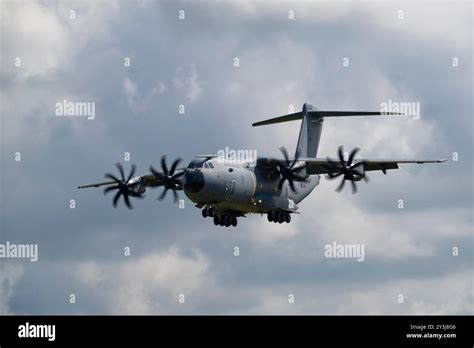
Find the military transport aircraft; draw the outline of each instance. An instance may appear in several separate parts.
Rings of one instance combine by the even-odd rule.
[[[170,189],[173,193],[175,202],[179,201],[177,191],[183,190],[188,198],[201,210],[203,218],[212,217],[215,225],[226,226],[237,226],[237,217],[243,217],[248,213],[267,214],[268,221],[278,223],[291,222],[291,215],[298,210],[297,204],[310,194],[319,183],[321,174],[326,174],[329,179],[342,178],[336,190],[340,193],[346,181],[350,182],[353,194],[357,192],[356,182],[363,180],[368,183],[367,171],[381,170],[385,175],[388,169],[398,169],[398,164],[415,163],[440,163],[446,161],[441,159],[431,160],[405,160],[355,159],[358,148],[353,149],[345,158],[343,147],[339,147],[336,158],[316,158],[320,140],[324,117],[402,115],[397,113],[354,111],[321,111],[306,103],[302,106],[302,111],[254,123],[253,127],[297,120],[302,120],[295,156],[291,159],[285,148],[279,148],[284,158],[271,158],[265,157],[243,162],[237,162],[218,155],[205,155],[197,156],[184,168],[178,168],[181,158],[176,159],[169,169],[166,163],[166,155],[161,158],[161,172],[150,166],[150,174],[135,177],[136,166],[132,164],[130,172],[127,177],[120,163],[116,164],[120,177],[108,173],[104,175],[109,181],[78,187],[83,188],[105,186],[104,194],[116,190],[112,206],[117,207],[118,200],[122,196],[127,207],[132,208],[130,197],[143,198],[146,188],[163,186],[163,191],[157,199],[162,200]]]

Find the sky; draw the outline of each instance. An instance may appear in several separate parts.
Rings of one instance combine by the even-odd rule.
[[[473,314],[473,78],[472,3],[468,1],[441,2],[297,1],[58,1],[2,0],[0,6],[1,213],[0,243],[38,244],[38,260],[0,258],[0,314]],[[348,191],[334,193],[337,183],[323,178],[314,192],[299,205],[299,211],[290,224],[270,224],[265,216],[253,215],[241,219],[237,228],[216,227],[180,192],[185,207],[174,204],[170,198],[157,202],[161,189],[147,190],[145,200],[133,202],[136,209],[128,210],[122,203],[114,210],[110,196],[104,197],[101,189],[77,190],[78,185],[103,181],[104,172],[115,172],[114,164],[121,161],[127,170],[135,162],[139,174],[147,174],[150,163],[158,168],[161,155],[190,161],[195,155],[213,153],[226,148],[258,150],[258,156],[278,156],[281,145],[294,152],[300,122],[252,128],[254,122],[288,113],[292,105],[297,112],[306,101],[321,110],[379,110],[381,103],[389,101],[420,103],[421,117],[342,118],[325,120],[318,157],[334,156],[340,144],[347,150],[360,146],[360,158],[446,158],[446,163],[434,165],[404,165],[397,171],[369,173],[370,184],[360,183],[357,196]],[[326,258],[325,244],[364,244],[365,260]],[[66,101],[95,103],[95,118],[56,116],[56,104]]]

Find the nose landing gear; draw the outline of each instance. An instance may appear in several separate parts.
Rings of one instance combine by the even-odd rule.
[[[289,212],[285,211],[276,211],[274,212],[270,211],[269,213],[268,211],[267,217],[269,222],[280,223],[280,224],[284,222],[289,223],[291,222],[291,216]]]
[[[214,213],[212,208],[206,208],[202,209],[202,214],[203,218],[210,217],[214,217]]]

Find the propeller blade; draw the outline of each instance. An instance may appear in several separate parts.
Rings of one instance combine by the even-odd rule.
[[[132,164],[130,173],[126,183],[128,183],[133,176],[135,172],[136,168],[135,164]]]
[[[343,145],[339,146],[338,151],[338,156],[341,164],[345,164],[343,149]]]
[[[328,179],[332,180],[344,174],[342,173],[335,174],[329,173],[328,172],[327,177]]]
[[[352,194],[358,193],[357,192],[357,186],[355,182],[353,181],[351,181],[352,187]]]
[[[364,162],[359,162],[353,165],[352,164],[352,168],[358,168],[364,165]]]
[[[366,175],[365,175],[361,178],[367,183],[369,183],[369,177]]]
[[[161,164],[164,175],[167,176],[169,175],[169,173],[166,163],[166,155],[163,155],[161,158]]]
[[[290,167],[291,168],[295,167],[294,166],[297,162],[299,158],[300,153],[300,149],[298,148],[297,147],[295,154],[295,158],[292,163]]]
[[[151,164],[149,169],[156,178],[157,176],[157,178],[162,180],[163,178],[163,174],[159,172],[158,172]]]
[[[290,181],[289,179],[289,184],[291,189],[295,194],[297,191],[294,185],[294,181],[291,179]]]
[[[282,189],[283,184],[285,180],[285,178],[282,178],[278,183],[277,187],[280,192]]]
[[[117,204],[118,201],[122,193],[120,192],[122,191],[118,191],[114,197],[113,202],[113,207],[116,208]]]
[[[281,178],[277,185],[277,189],[281,191],[284,181],[287,180],[292,191],[296,193],[297,191],[294,185],[294,181],[295,175],[294,173],[302,169],[301,167],[293,169],[299,159],[300,151],[298,147],[295,153],[295,158],[291,161],[289,157],[288,152],[285,147],[280,147],[280,151],[281,151],[284,157],[286,164],[279,163],[275,170]]]
[[[124,193],[123,195],[125,203],[129,209],[133,209],[133,207],[130,202],[128,193]]]
[[[168,169],[166,162],[166,155],[163,155],[161,158],[162,173],[158,172],[151,164],[149,170],[159,181],[158,186],[164,186],[164,189],[160,196],[157,199],[161,201],[164,199],[168,190],[172,190],[173,192],[176,201],[177,197],[174,191],[182,189],[182,182],[179,178],[185,174],[185,170],[181,170],[177,172],[177,168],[182,159],[178,158],[173,161],[171,167]]]
[[[124,183],[125,179],[123,168],[121,164],[122,163],[117,163],[115,164],[119,171],[121,175],[122,180]]]
[[[352,192],[354,195],[358,191],[357,187],[356,182],[362,179],[366,182],[369,180],[365,173],[364,166],[364,162],[357,162],[354,164],[356,154],[361,150],[356,147],[349,154],[347,162],[344,158],[343,145],[339,146],[337,154],[340,162],[333,161],[328,156],[327,160],[327,167],[330,172],[326,174],[328,179],[334,179],[340,176],[343,176],[342,180],[336,189],[337,192],[340,192],[343,188],[346,180],[351,181]]]
[[[287,148],[281,147],[280,146],[280,151],[281,151],[285,159],[287,166],[289,166],[290,162],[288,153],[286,149]]]
[[[336,187],[336,192],[341,192],[342,188],[343,189],[345,183],[345,179],[344,177],[341,181],[341,182],[337,188]]]
[[[172,190],[172,191],[174,195],[174,203],[177,203],[179,199],[178,200],[178,195],[176,191],[177,190]]]
[[[182,172],[179,172],[173,175],[172,178],[175,179],[183,175],[184,175],[184,171],[180,171]]]
[[[118,183],[121,181],[116,177],[113,175],[109,173],[107,173],[103,176],[106,178],[108,178],[117,182]]]
[[[113,190],[117,189],[120,187],[117,185],[113,185],[115,186],[110,186],[104,189],[103,191],[104,195],[108,193]]]
[[[172,176],[173,176],[174,173],[178,164],[180,163],[182,159],[181,158],[177,158],[173,163],[170,170],[169,175]]]
[[[120,174],[121,179],[110,173],[106,173],[104,176],[116,182],[116,184],[107,187],[103,190],[104,196],[114,190],[117,190],[112,201],[114,208],[116,208],[121,195],[125,196],[124,197],[124,201],[128,208],[133,209],[133,207],[130,201],[130,197],[144,198],[135,193],[135,192],[130,196],[131,190],[130,192],[130,187],[140,185],[141,183],[138,179],[133,185],[129,183],[136,171],[136,164],[131,164],[130,171],[127,180],[125,177],[124,169],[120,162],[115,164]]]
[[[348,159],[347,166],[350,166],[352,163],[355,156],[360,149],[356,147],[357,148],[354,148],[352,152],[351,152],[349,157]]]
[[[168,188],[164,188],[163,192],[162,193],[158,198],[158,200],[162,201],[165,197],[168,190]]]

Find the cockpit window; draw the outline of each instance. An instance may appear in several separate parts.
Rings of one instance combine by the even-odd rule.
[[[214,169],[214,165],[210,162],[208,164],[211,169]]]
[[[202,168],[203,166],[203,162],[192,161],[188,166],[189,169],[193,169]]]

